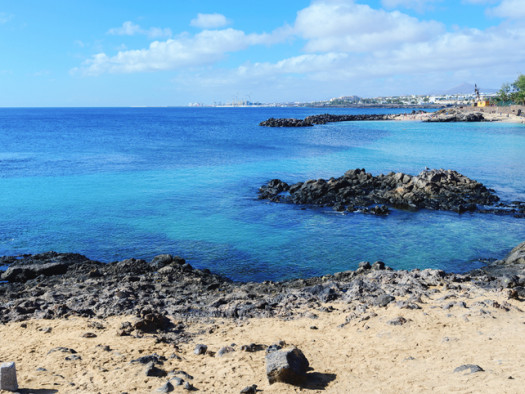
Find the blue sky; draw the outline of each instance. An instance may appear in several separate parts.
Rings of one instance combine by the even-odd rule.
[[[191,102],[210,104],[241,99],[264,102],[307,101],[350,95],[369,97],[381,95],[422,94],[450,88],[465,82],[496,89],[525,72],[525,0],[266,0],[262,1],[154,0],[150,1],[114,0],[0,0],[0,106],[97,106],[186,105]]]

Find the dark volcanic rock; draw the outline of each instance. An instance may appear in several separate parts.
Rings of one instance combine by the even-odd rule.
[[[388,114],[368,114],[346,115],[342,115],[322,114],[320,115],[307,116],[304,120],[292,118],[271,118],[260,123],[259,126],[272,127],[303,127],[312,126],[315,124],[324,124],[333,122],[356,121],[367,121],[390,120],[395,116]]]
[[[259,198],[277,202],[311,205],[322,207],[332,207],[338,211],[357,211],[379,215],[387,215],[390,211],[388,207],[392,207],[411,210],[423,209],[452,211],[460,213],[476,211],[519,216],[520,210],[515,203],[494,205],[500,200],[494,192],[480,183],[452,170],[426,170],[415,176],[402,173],[392,173],[374,176],[363,169],[348,170],[342,177],[337,178],[310,180],[290,186],[279,179],[274,179],[259,188]]]
[[[0,283],[0,323],[31,319],[48,319],[71,316],[96,317],[93,321],[115,315],[136,315],[136,323],[124,322],[118,331],[118,335],[139,335],[145,331],[153,332],[159,341],[186,341],[190,334],[184,330],[184,324],[175,320],[196,317],[226,317],[230,318],[277,317],[287,319],[297,317],[313,317],[312,308],[329,311],[322,304],[336,300],[349,305],[351,319],[360,319],[371,312],[366,310],[371,306],[386,305],[399,300],[407,301],[395,304],[402,308],[417,309],[423,297],[432,297],[436,286],[444,286],[451,291],[460,290],[462,283],[469,282],[478,287],[497,290],[507,289],[510,297],[525,299],[525,264],[521,264],[523,245],[519,245],[506,260],[492,262],[484,267],[465,274],[451,274],[432,269],[405,271],[394,271],[378,261],[372,265],[364,261],[356,271],[347,271],[325,276],[277,282],[248,283],[234,282],[205,270],[183,268],[185,264],[175,260],[157,271],[155,265],[132,259],[106,264],[88,260],[68,265],[66,273],[49,276],[42,276],[22,282]],[[51,253],[37,256],[41,265],[70,255]],[[9,259],[12,265],[34,264],[36,257],[28,255],[21,258]],[[87,274],[95,265],[100,272],[101,277],[91,277]],[[493,303],[483,307],[506,308],[510,306]],[[253,350],[254,346],[247,346],[243,350]],[[277,346],[268,348],[274,350]]]
[[[481,112],[467,112],[457,108],[450,108],[448,109],[443,109],[435,112],[428,118],[422,121],[427,122],[482,122],[486,120]]]
[[[270,384],[277,382],[289,383],[297,385],[303,383],[306,378],[306,373],[309,366],[309,363],[302,351],[294,347],[268,353],[266,356],[266,364],[267,376]]]

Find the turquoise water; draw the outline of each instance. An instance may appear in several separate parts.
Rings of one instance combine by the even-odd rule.
[[[525,238],[525,220],[491,215],[420,211],[416,213],[395,211],[387,217],[337,213],[326,209],[311,209],[257,200],[257,188],[274,177],[291,182],[313,178],[339,176],[349,169],[361,167],[374,174],[398,171],[417,174],[426,167],[454,169],[495,189],[505,200],[525,200],[525,126],[508,124],[428,124],[416,122],[349,122],[294,129],[261,128],[256,124],[269,117],[299,117],[326,112],[318,109],[278,108],[131,108],[127,109],[0,109],[0,256],[53,250],[82,253],[93,259],[111,261],[131,257],[149,258],[162,252],[182,255],[194,266],[224,274],[236,280],[271,280],[324,274],[355,268],[360,260],[382,260],[394,268],[439,268],[459,272],[478,267],[481,258],[499,258]],[[362,113],[366,110],[334,109],[329,113]]]

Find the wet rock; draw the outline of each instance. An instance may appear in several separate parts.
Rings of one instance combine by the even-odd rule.
[[[304,382],[306,378],[306,373],[310,364],[302,352],[302,351],[295,347],[279,350],[271,352],[266,355],[266,365],[267,377],[270,384],[277,382],[281,382],[298,385]]]

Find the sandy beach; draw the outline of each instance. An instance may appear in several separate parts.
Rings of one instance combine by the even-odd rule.
[[[186,338],[175,344],[159,343],[158,335],[118,336],[122,322],[134,320],[131,316],[111,317],[103,320],[74,317],[65,319],[13,322],[0,326],[0,360],[16,361],[20,391],[27,393],[77,392],[90,393],[154,392],[174,376],[180,376],[201,392],[238,393],[245,387],[254,384],[263,392],[359,392],[363,393],[438,392],[477,393],[481,392],[520,393],[525,375],[525,316],[520,301],[508,300],[508,290],[490,291],[471,289],[463,295],[449,291],[444,287],[436,287],[434,297],[422,299],[421,310],[401,309],[394,304],[368,309],[365,314],[358,315],[354,312],[356,305],[341,302],[326,304],[320,309],[306,311],[308,317],[289,320],[274,318],[259,318],[240,320],[206,318],[174,321],[185,326]],[[265,372],[265,351],[245,352],[240,347],[253,343],[267,346],[280,341],[299,347],[310,362],[311,370],[306,384],[300,387],[282,383],[269,384]],[[145,366],[131,361],[153,353],[167,358],[159,367],[169,375],[165,377],[147,377],[144,371]],[[480,366],[484,371],[474,373],[454,372],[456,368],[466,364]],[[208,345],[208,355],[194,355],[195,344]],[[69,352],[51,351],[58,347],[73,349],[80,358],[68,360]],[[231,346],[233,351],[220,357],[215,354],[224,346]],[[169,374],[174,371],[184,371],[194,378],[189,379],[182,374]],[[403,325],[394,325],[400,315],[407,321]],[[443,300],[453,301],[453,306],[444,307]],[[183,386],[174,386],[174,392],[184,392]]]
[[[444,109],[437,112],[444,112],[451,111],[465,114],[480,113],[483,115],[484,121],[491,122],[497,122],[512,123],[525,124],[525,116],[519,116],[515,113],[507,111],[505,108],[501,109],[497,107],[475,108],[477,107],[467,107],[457,108],[456,107],[449,109]],[[393,116],[392,120],[403,121],[427,121],[436,117],[435,113],[430,112],[420,112],[414,111],[417,113],[406,113]]]

